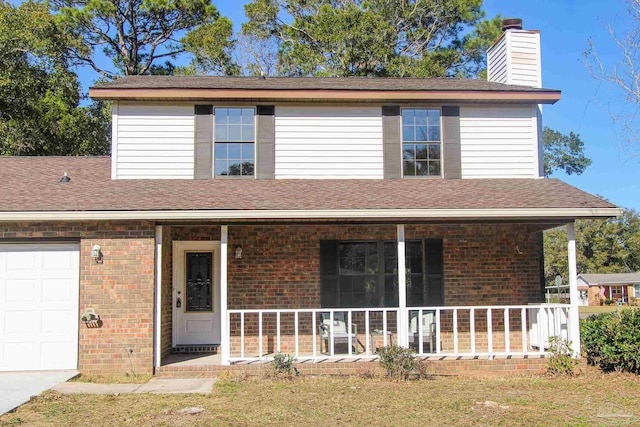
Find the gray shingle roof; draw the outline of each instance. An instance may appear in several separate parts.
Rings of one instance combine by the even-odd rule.
[[[631,273],[620,273],[598,274],[581,274],[577,277],[580,277],[590,284],[590,286],[594,286],[604,284],[633,284],[640,283],[640,272],[633,272]]]
[[[0,212],[52,211],[225,210],[280,210],[401,209],[488,209],[521,208],[616,208],[612,204],[555,179],[428,179],[392,180],[372,179],[350,180],[288,180],[217,179],[207,180],[110,180],[110,157],[0,157],[0,179],[4,183],[0,188]],[[58,182],[65,171],[72,180],[68,183]]]
[[[502,84],[479,79],[441,78],[378,78],[356,77],[269,77],[262,79],[258,77],[185,76],[184,76],[130,76],[109,82],[96,85],[96,89],[227,89],[298,90],[333,90],[366,91],[489,91],[512,92],[561,92],[557,90]]]

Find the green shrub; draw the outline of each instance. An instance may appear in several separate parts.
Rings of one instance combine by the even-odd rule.
[[[403,380],[407,380],[412,375],[416,373],[418,366],[414,353],[412,350],[396,345],[391,345],[379,349],[378,354],[380,358],[380,365],[386,370],[388,378]]]
[[[272,363],[273,371],[274,369],[275,374],[281,375],[285,375],[290,376],[294,374],[297,375],[298,373],[297,369],[293,365],[297,358],[293,357],[288,354],[283,354],[278,352],[274,356]]]
[[[549,353],[552,355],[548,358],[547,365],[547,372],[556,376],[573,376],[575,372],[575,368],[579,361],[573,357],[573,352],[569,343],[565,340],[557,336],[549,337]]]
[[[608,306],[612,305],[616,302],[614,300],[610,298],[606,298],[604,301],[604,304]]]
[[[640,309],[627,309],[610,313],[593,315],[581,322],[581,337],[583,352],[589,364],[599,366],[602,370],[609,371],[615,370],[640,374]]]

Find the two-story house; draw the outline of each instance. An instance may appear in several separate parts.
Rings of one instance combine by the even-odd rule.
[[[541,88],[539,33],[516,28],[507,30],[488,52],[488,79],[175,77],[131,76],[90,88],[91,98],[113,101],[113,137],[111,158],[0,158],[0,362],[0,370],[77,369],[85,373],[203,370],[270,359],[277,352],[291,354],[310,369],[336,361],[371,361],[380,347],[394,343],[412,348],[422,356],[466,361],[480,369],[529,366],[544,356],[549,336],[558,335],[579,343],[573,220],[618,215],[617,207],[555,179],[542,178],[541,105],[558,102],[561,91]],[[572,305],[544,305],[542,230],[567,224]]]

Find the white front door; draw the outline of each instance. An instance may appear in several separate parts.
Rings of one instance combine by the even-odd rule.
[[[173,346],[186,345],[201,345],[220,344],[221,340],[220,291],[220,242],[206,241],[173,241]]]
[[[77,369],[78,361],[79,287],[79,245],[67,243],[40,244],[0,244],[0,371],[33,370]]]

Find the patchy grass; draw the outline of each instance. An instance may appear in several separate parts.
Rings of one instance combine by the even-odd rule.
[[[68,381],[73,382],[91,383],[114,384],[143,384],[148,382],[153,376],[149,374],[139,375],[128,375],[130,374],[122,375],[83,375],[81,374]]]
[[[640,377],[628,374],[603,374],[593,368],[574,378],[526,377],[477,379],[469,378],[435,378],[431,380],[400,382],[376,378],[342,377],[301,377],[289,380],[247,378],[238,380],[230,376],[218,381],[211,396],[191,395],[122,395],[116,396],[62,395],[51,392],[45,393],[12,413],[0,417],[0,426],[26,425],[31,426],[70,425],[115,426],[218,426],[281,425],[285,426],[312,425],[450,425],[473,426],[530,425],[640,425],[640,413],[633,413],[640,398]],[[180,408],[201,407],[206,411],[194,415],[180,414]]]

